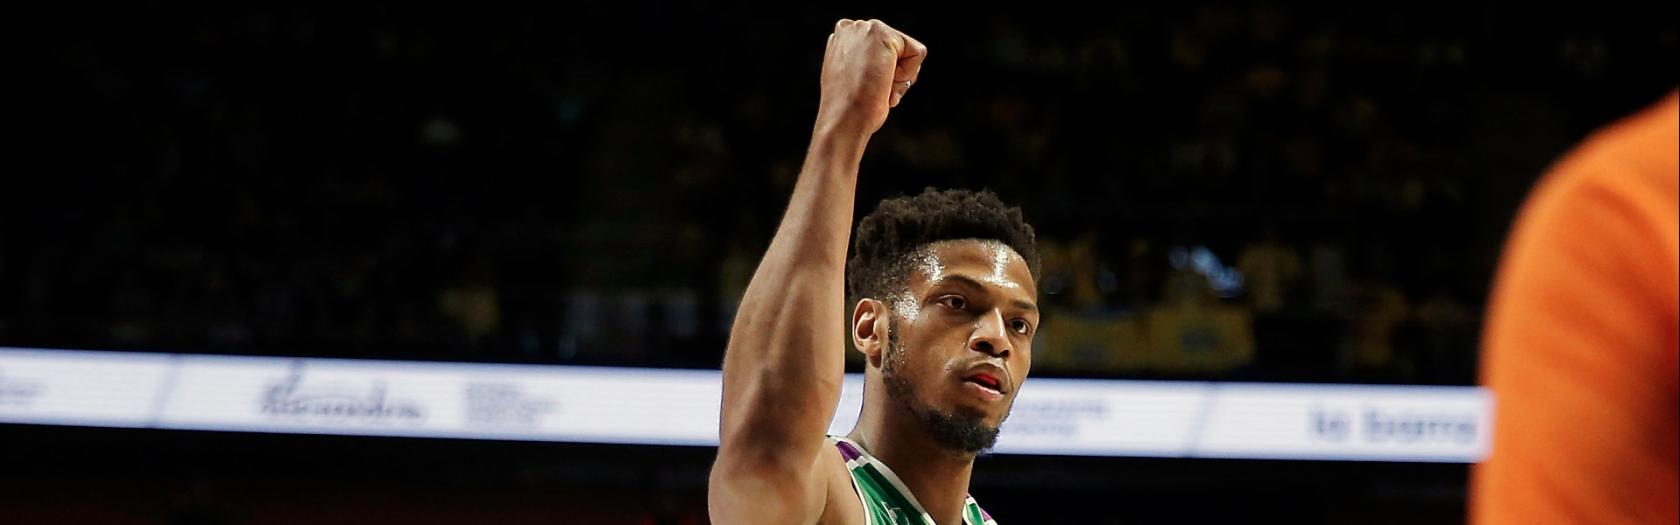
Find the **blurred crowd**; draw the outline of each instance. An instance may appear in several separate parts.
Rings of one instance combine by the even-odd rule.
[[[879,16],[930,46],[926,75],[871,143],[859,190],[860,217],[880,198],[935,187],[988,187],[1022,208],[1040,232],[1046,317],[1035,370],[1061,375],[1470,384],[1483,299],[1516,202],[1546,165],[1590,128],[1652,100],[1675,83],[1672,67],[1652,65],[1677,50],[1674,26],[1588,13],[1516,12],[1516,6],[1447,4],[1325,9],[1272,4],[973,11],[867,12],[640,1],[462,9],[399,5],[332,8],[126,5],[32,40],[42,73],[27,77],[41,168],[11,173],[0,229],[0,345],[354,357],[711,367],[721,358],[732,311],[786,204],[814,115],[823,38],[835,18]]]

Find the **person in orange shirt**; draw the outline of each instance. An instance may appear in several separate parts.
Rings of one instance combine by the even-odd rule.
[[[1494,431],[1490,455],[1472,470],[1469,520],[1476,525],[1571,523],[1676,523],[1680,518],[1680,466],[1677,417],[1677,353],[1680,300],[1680,160],[1680,92],[1671,92],[1662,102],[1594,134],[1558,164],[1536,186],[1517,219],[1502,258],[1484,329],[1481,380],[1494,393]]]

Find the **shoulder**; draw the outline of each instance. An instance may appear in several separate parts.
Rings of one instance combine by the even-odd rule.
[[[1672,208],[1680,188],[1680,179],[1674,176],[1680,166],[1680,150],[1674,146],[1680,139],[1680,92],[1672,92],[1661,101],[1595,132],[1555,164],[1537,187],[1531,205],[1543,208],[1550,206],[1565,210],[1573,209],[1565,205],[1587,199],[1610,197],[1619,205],[1639,207],[1640,211],[1655,214]]]
[[[1506,271],[1501,280],[1533,283],[1542,286],[1589,286],[1606,292],[1621,293],[1614,288],[1630,288],[1634,296],[1660,291],[1670,292],[1644,299],[1659,310],[1671,300],[1680,242],[1680,180],[1674,175],[1680,168],[1680,151],[1674,146],[1680,126],[1680,98],[1671,93],[1664,101],[1597,132],[1552,167],[1525,202],[1513,226],[1503,261]]]

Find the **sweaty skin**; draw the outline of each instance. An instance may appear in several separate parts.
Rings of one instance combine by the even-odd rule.
[[[911,391],[896,399],[889,390],[884,361],[887,306],[871,299],[861,300],[854,312],[854,343],[866,356],[864,405],[857,426],[847,437],[890,466],[938,524],[960,523],[957,518],[972,471],[974,454],[952,450],[931,436],[923,419],[929,413],[956,420],[965,420],[994,429],[1001,426],[1030,369],[1032,336],[1038,321],[1035,284],[1024,260],[1006,245],[992,241],[965,239],[927,244],[907,278],[908,297],[920,308],[915,320],[900,318],[891,323],[901,347],[894,365],[896,381]],[[995,399],[978,392],[965,378],[979,367],[996,378],[1003,396]],[[1005,262],[999,270],[998,247],[1004,248]]]
[[[1006,269],[1012,259],[1020,257],[1004,243],[994,240],[987,240],[982,242],[986,249],[992,251],[993,271],[986,277],[985,282],[1008,288],[1020,288],[1020,283],[1010,279],[1006,274]]]
[[[1006,244],[996,240],[974,240],[986,251],[990,253],[991,269],[980,281],[1005,288],[1021,288],[1020,282],[1008,276],[1006,271],[1012,260],[1019,260],[1019,256]],[[916,259],[915,269],[929,282],[936,282],[942,280],[945,272],[943,265],[932,248],[939,246],[948,246],[952,241],[940,241],[922,249]],[[920,312],[920,306],[907,292],[896,294],[893,304],[894,312],[901,318],[914,321]]]

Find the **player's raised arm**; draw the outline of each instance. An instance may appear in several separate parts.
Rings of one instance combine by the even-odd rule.
[[[843,363],[845,347],[844,272],[858,167],[867,141],[914,82],[926,51],[921,44],[879,21],[839,21],[828,40],[821,73],[821,99],[809,150],[782,222],[748,286],[735,318],[723,366],[724,380],[718,457],[711,473],[708,498],[712,521],[719,523],[812,523],[823,509],[825,479],[816,464],[825,446],[825,432],[836,410],[844,374]]]

